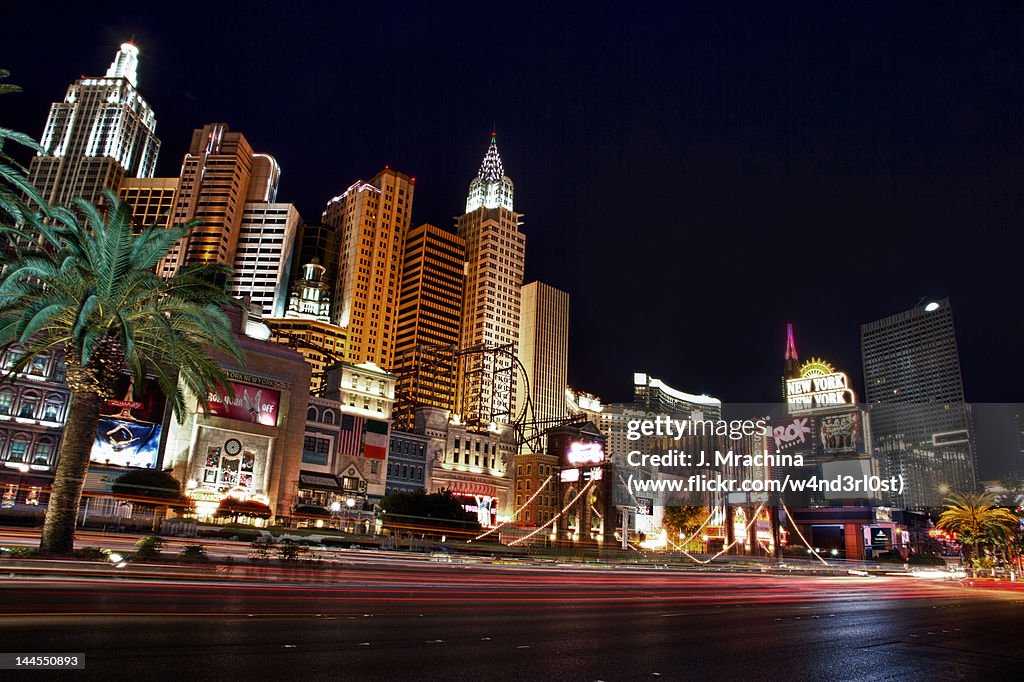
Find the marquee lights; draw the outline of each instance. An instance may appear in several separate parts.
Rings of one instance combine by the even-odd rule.
[[[800,368],[800,377],[786,380],[787,404],[791,412],[804,412],[852,404],[856,402],[856,396],[850,387],[847,375],[842,372],[838,372],[828,363],[819,359],[811,359]]]

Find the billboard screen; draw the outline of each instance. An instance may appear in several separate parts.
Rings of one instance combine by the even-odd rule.
[[[165,399],[163,393],[153,381],[148,382],[141,390],[136,388],[131,377],[123,375],[115,387],[116,399],[109,401],[101,408],[95,441],[90,456],[92,461],[132,467],[155,468],[158,463]]]
[[[208,398],[210,405],[209,414],[252,423],[257,423],[272,426],[277,426],[280,392],[264,386],[257,386],[231,381],[230,384],[234,392],[234,398],[230,399],[221,394],[209,393]]]

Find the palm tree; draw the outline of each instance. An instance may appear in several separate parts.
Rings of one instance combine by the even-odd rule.
[[[5,152],[4,145],[9,141],[26,147],[36,152],[40,148],[32,138],[22,133],[0,127],[0,221],[24,222],[28,209],[22,197],[27,197],[39,205],[43,203],[38,192],[26,178],[24,168]],[[7,94],[21,91],[19,86],[10,84],[0,83],[0,94]],[[0,68],[0,79],[8,77],[10,73]]]
[[[975,561],[981,558],[980,550],[982,542],[997,541],[1010,530],[1019,526],[1020,521],[1010,510],[996,506],[996,499],[992,494],[954,493],[947,501],[946,507],[936,524],[938,528],[958,534],[962,546],[973,544]]]
[[[34,356],[54,352],[63,353],[71,401],[39,548],[45,553],[67,554],[73,551],[74,533],[82,490],[102,405],[113,396],[115,383],[125,370],[133,374],[136,387],[143,385],[148,375],[154,376],[179,420],[183,419],[185,403],[182,385],[208,409],[210,392],[230,393],[230,384],[209,351],[221,350],[241,365],[244,358],[222,308],[237,304],[214,283],[230,272],[225,266],[192,266],[181,269],[175,276],[162,280],[155,272],[156,265],[176,241],[186,235],[192,224],[165,229],[153,226],[134,234],[130,206],[108,191],[103,193],[104,215],[95,205],[76,199],[77,213],[64,208],[49,208],[47,222],[29,215],[23,229],[6,228],[6,247],[0,255],[0,348],[18,344],[25,353],[9,371],[20,372]]]

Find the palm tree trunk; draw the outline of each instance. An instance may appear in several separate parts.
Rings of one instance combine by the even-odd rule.
[[[45,516],[39,550],[45,554],[70,555],[74,549],[74,534],[91,451],[95,440],[100,411],[103,401],[95,392],[73,392],[59,454],[59,460]]]

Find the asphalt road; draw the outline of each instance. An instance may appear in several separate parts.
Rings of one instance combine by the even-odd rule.
[[[575,570],[444,565],[371,567],[363,565],[325,575],[321,584],[241,583],[211,572],[210,581],[172,582],[125,579],[0,578],[0,652],[85,652],[86,671],[14,673],[4,679],[32,679],[363,680],[491,680],[810,679],[833,680],[979,679],[1019,674],[1024,667],[1021,631],[1024,593],[970,590],[958,586],[905,578],[733,575],[693,575],[664,570]]]

